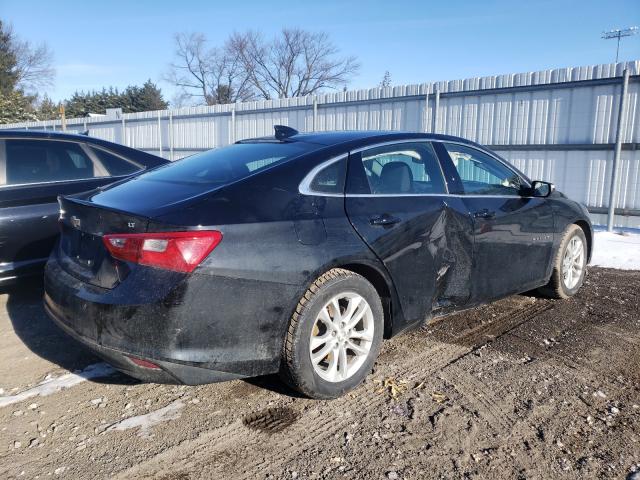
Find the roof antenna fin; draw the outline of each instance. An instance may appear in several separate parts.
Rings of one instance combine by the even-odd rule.
[[[281,125],[274,125],[275,135],[276,140],[283,140],[295,135],[299,134],[299,132],[293,128],[287,126]]]

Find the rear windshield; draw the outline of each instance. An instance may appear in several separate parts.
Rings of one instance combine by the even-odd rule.
[[[303,153],[313,148],[312,145],[299,142],[293,143],[255,143],[237,144],[200,153],[140,175],[138,178],[144,180],[177,183],[216,185],[224,185],[236,181],[274,165],[282,163]]]

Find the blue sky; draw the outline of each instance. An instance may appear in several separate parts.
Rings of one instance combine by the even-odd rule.
[[[48,93],[56,100],[68,97],[76,90],[90,90],[112,85],[121,88],[131,84],[142,84],[148,77],[158,83],[169,100],[173,95],[174,89],[161,79],[173,56],[173,33],[189,31],[202,32],[213,42],[221,45],[233,30],[259,29],[270,36],[286,25],[313,30],[326,31],[343,53],[357,56],[363,67],[349,88],[369,88],[377,85],[387,69],[391,72],[393,84],[417,83],[570,66],[613,62],[615,55],[615,41],[599,39],[603,30],[640,25],[640,0],[526,1],[412,1],[408,0],[376,1],[325,0],[321,2],[297,1],[178,1],[0,0],[0,18],[11,23],[22,38],[35,42],[46,41],[54,52],[57,75],[55,85]],[[640,34],[622,41],[620,60],[640,59]]]

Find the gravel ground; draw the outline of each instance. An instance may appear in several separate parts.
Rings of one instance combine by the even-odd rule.
[[[373,373],[354,393],[333,401],[314,401],[298,397],[272,377],[195,387],[140,384],[110,369],[55,328],[45,316],[40,303],[41,288],[30,284],[0,295],[0,478],[152,478],[168,480],[206,478],[361,478],[394,479],[450,478],[640,478],[632,473],[640,468],[640,272],[592,268],[582,292],[568,301],[553,301],[522,295],[445,318],[386,343]]]

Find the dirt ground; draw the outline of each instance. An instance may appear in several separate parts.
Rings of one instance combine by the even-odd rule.
[[[45,316],[40,303],[41,289],[28,284],[0,296],[0,478],[146,479],[179,480],[202,478],[332,478],[420,479],[427,478],[640,478],[632,473],[640,468],[640,272],[591,269],[584,289],[573,300],[553,301],[522,295],[452,316],[387,342],[373,373],[353,394],[333,401],[314,401],[297,396],[272,377],[195,387],[141,384],[117,374],[57,330]]]

